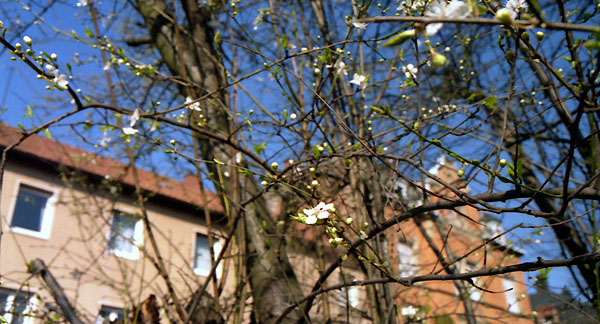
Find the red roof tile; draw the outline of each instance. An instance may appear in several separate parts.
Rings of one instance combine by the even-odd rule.
[[[77,169],[95,175],[103,177],[110,177],[127,185],[134,186],[132,170],[125,164],[110,158],[105,157],[34,134],[12,150],[34,156],[38,159],[56,163],[68,167]],[[202,206],[201,192],[197,183],[190,181],[181,182],[143,169],[137,168],[141,187],[146,191],[198,206]],[[17,142],[22,136],[22,132],[18,129],[0,124],[0,146],[5,147]],[[223,212],[223,208],[217,195],[212,192],[205,190],[210,211]]]

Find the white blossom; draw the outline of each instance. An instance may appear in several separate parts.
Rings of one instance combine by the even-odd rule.
[[[368,83],[367,77],[364,75],[356,73],[354,73],[353,78],[350,82],[350,83],[355,84],[361,88],[362,89],[366,88],[366,87]]]
[[[367,239],[368,235],[362,230],[360,230],[359,233],[359,237],[364,240]]]
[[[329,64],[324,67],[330,68],[334,68],[337,74],[340,75],[348,75],[348,73],[346,69],[346,65],[344,61],[340,59],[339,60],[338,59],[334,65]]]
[[[132,127],[125,127],[123,128],[122,129],[123,133],[127,135],[133,135],[138,133],[139,131],[136,129]]]
[[[411,77],[415,79],[417,78],[418,69],[412,64],[408,64],[402,68],[403,71],[406,77],[407,78],[411,78]]]
[[[139,119],[140,117],[140,113],[139,109],[136,109],[132,114],[130,118],[130,127],[134,127],[136,123]]]
[[[191,97],[186,97],[185,104],[187,105],[188,109],[197,111],[201,111],[200,104],[199,102],[193,102],[193,101]]]
[[[90,3],[89,2],[88,0],[79,0],[76,5],[77,7],[81,7],[86,6]]]
[[[438,19],[451,18],[458,19],[465,18],[469,16],[469,9],[467,5],[462,1],[458,0],[453,0],[448,4],[444,1],[440,2],[436,0],[430,7],[425,15],[432,18],[440,18]],[[426,26],[426,33],[430,36],[436,34],[440,30],[444,23],[433,23]]]
[[[505,3],[505,8],[509,10],[510,12],[511,19],[514,20],[516,19],[520,11],[520,9],[529,7],[526,1],[527,0],[507,0]]]
[[[108,145],[109,143],[112,139],[109,135],[108,137],[108,133],[105,131],[103,134],[103,135],[99,144],[99,146],[105,149]]]
[[[325,219],[329,218],[330,214],[334,212],[335,212],[335,208],[333,204],[332,203],[326,204],[324,202],[320,202],[318,205],[313,208],[309,209],[304,209],[303,212],[307,217],[307,219],[306,223],[308,224],[308,218],[315,217],[319,219]]]
[[[401,311],[401,314],[404,316],[412,316],[416,315],[417,309],[412,306],[407,306],[409,307],[403,307]]]
[[[60,74],[58,69],[53,69],[55,70],[51,71],[54,76],[53,82],[56,83],[59,88],[62,89],[66,88],[69,82],[68,83],[67,76],[64,74]]]
[[[354,21],[356,22],[352,22],[352,24],[355,28],[364,30],[365,28],[366,30],[367,25],[366,23],[358,22]]]

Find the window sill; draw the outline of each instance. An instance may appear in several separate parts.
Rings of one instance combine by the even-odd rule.
[[[108,250],[108,253],[118,257],[133,261],[137,261],[139,258],[139,254],[137,251],[133,252],[129,252],[118,250]]]
[[[201,276],[206,277],[209,275],[210,271],[210,269],[207,270],[205,269],[194,268],[193,270],[194,274]]]
[[[28,229],[19,227],[10,227],[10,231],[14,233],[28,236],[44,240],[48,240],[50,237],[50,233],[42,232],[40,232]]]

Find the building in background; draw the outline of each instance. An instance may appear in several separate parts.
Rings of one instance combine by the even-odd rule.
[[[389,250],[395,252],[393,263],[402,277],[406,277],[418,275],[459,273],[492,268],[520,263],[519,258],[523,252],[511,246],[505,236],[499,235],[504,231],[499,220],[470,206],[465,206],[450,210],[440,210],[400,224],[400,230],[388,234]],[[523,274],[518,272],[505,275],[474,278],[472,282],[459,280],[455,281],[427,281],[404,287],[397,286],[396,293],[401,322],[412,323],[468,323],[466,317],[468,307],[478,323],[533,323],[530,303]],[[395,206],[399,210],[421,204],[424,192],[402,180],[396,180],[391,193],[400,197],[399,201],[402,206]],[[457,174],[457,170],[453,162],[442,157],[430,172],[446,183],[456,188],[464,188],[464,182]],[[433,194],[428,194],[428,201],[433,202],[459,198],[458,194],[429,179],[425,186]],[[468,187],[460,190],[468,193]]]
[[[170,303],[164,280],[154,265],[156,261],[135,195],[135,185],[132,169],[126,164],[39,136],[32,136],[9,152],[2,187],[0,212],[4,231],[0,257],[3,284],[0,290],[0,309],[11,323],[38,323],[60,311],[44,284],[27,272],[33,259],[43,260],[87,322],[108,323],[122,319],[127,311],[150,296],[156,296],[158,305]],[[209,234],[213,238],[216,255],[226,239],[224,211],[218,197],[212,192],[201,192],[196,177],[190,175],[180,182],[139,168],[139,185],[147,199],[145,204],[152,231],[178,296],[186,301],[205,280],[212,267],[209,249]],[[392,270],[402,278],[442,271],[455,273],[518,263],[521,252],[511,248],[502,236],[488,241],[502,231],[501,223],[468,206],[452,211],[442,211],[402,223],[385,234]],[[521,273],[478,279],[471,284],[463,281],[429,281],[406,286],[394,283],[390,292],[397,305],[397,322],[402,323],[465,323],[465,307],[469,307],[480,323],[512,322],[531,323],[531,309]],[[322,228],[295,223],[291,233],[299,238],[290,240],[289,257],[307,294],[323,269],[343,253],[343,247],[331,249]],[[367,287],[353,286],[322,294],[312,310],[339,323],[367,323],[371,320],[366,309],[374,302],[367,299]],[[228,252],[217,270],[219,276],[225,279],[219,301],[225,308],[236,300],[232,251]],[[405,182],[397,181],[389,193],[400,197],[400,205],[387,208],[391,215],[397,209],[419,204],[422,196],[420,191]],[[366,279],[364,267],[350,258],[327,282],[328,286]],[[444,159],[433,172],[444,181],[456,184],[460,181],[452,164]],[[0,125],[0,146],[5,147],[19,140],[18,129]],[[288,215],[281,209],[280,196],[266,194],[272,215]],[[428,189],[442,196],[455,197],[440,186],[429,182]],[[486,242],[486,246],[457,261],[460,257]],[[206,222],[205,203],[210,214],[211,226]],[[165,321],[172,315],[161,311],[160,317]]]

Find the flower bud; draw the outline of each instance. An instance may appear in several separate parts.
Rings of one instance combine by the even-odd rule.
[[[271,165],[271,167],[274,169],[272,170],[277,170],[278,166],[278,163],[277,162],[273,162]]]
[[[508,60],[512,62],[513,60],[514,62],[515,57],[515,53],[513,51],[509,50],[510,51],[507,51],[505,55]]]
[[[462,177],[464,174],[464,169],[461,169],[457,171],[457,175],[458,177]]]
[[[16,50],[20,50],[22,46],[20,43],[16,43],[15,46]]]
[[[261,183],[261,185],[266,187],[267,185],[268,187],[268,182],[265,180],[264,179]]]
[[[57,54],[53,53],[51,53],[50,57],[52,60],[56,60],[57,58]]]
[[[529,33],[526,31],[525,31],[521,33],[521,37],[524,41],[528,42],[530,37]]]
[[[538,31],[536,34],[536,37],[538,41],[541,41],[544,37],[544,33],[542,31]]]
[[[23,39],[24,43],[29,46],[31,46],[32,42],[32,39],[28,36],[24,36]]]
[[[502,168],[506,166],[507,164],[507,160],[505,159],[501,159],[499,162],[499,164]]]
[[[432,62],[434,67],[438,68],[442,67],[446,64],[447,58],[443,55],[436,52],[434,54],[433,52]]]
[[[495,18],[497,19],[504,24],[510,25],[512,22],[511,13],[509,9],[505,8],[500,8],[496,13]]]

